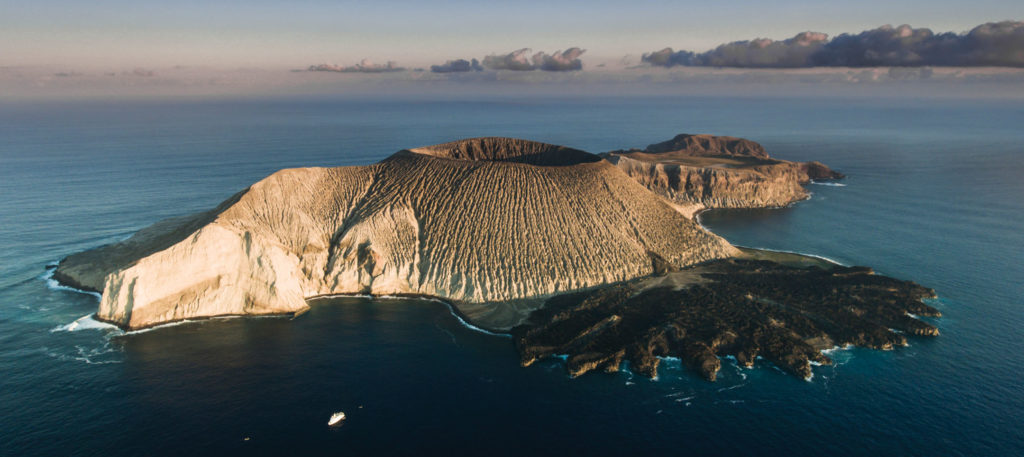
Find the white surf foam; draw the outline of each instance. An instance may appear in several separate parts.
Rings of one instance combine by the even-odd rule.
[[[826,185],[830,188],[845,188],[846,184],[841,182],[825,181],[817,181],[813,180],[809,183],[816,185]]]
[[[124,332],[125,335],[135,335],[161,329],[184,325],[195,324],[203,324],[211,321],[235,319],[245,318],[246,319],[292,319],[292,314],[271,314],[267,315],[233,315],[215,316],[192,319],[186,319],[157,325],[140,329]]]
[[[52,332],[58,332],[62,331],[71,332],[82,330],[96,330],[113,331],[122,332],[117,326],[94,319],[93,314],[89,314],[78,319],[70,323],[56,327],[50,330]]]
[[[50,357],[63,361],[83,362],[87,364],[94,365],[114,364],[124,362],[116,355],[122,352],[110,344],[110,340],[108,338],[103,345],[91,349],[81,345],[74,345],[74,351],[69,353],[64,350],[55,350],[47,347],[43,347],[38,350]]]
[[[824,349],[820,351],[823,354],[828,355],[838,351],[848,350],[854,348],[854,345],[848,344],[844,346],[834,346],[828,349]]]
[[[745,381],[747,378],[747,374],[743,372],[746,370],[752,369],[755,367],[753,365],[749,366],[745,366],[739,363],[735,356],[731,355],[727,355],[720,358],[730,361],[732,366],[734,367],[734,371],[742,378],[740,379]]]
[[[218,319],[230,319],[238,316],[221,316],[219,317],[213,317],[206,319],[189,320],[189,319],[165,323],[141,329],[131,330],[124,333],[127,335],[135,335],[166,328],[197,323],[201,323],[207,320]]]
[[[47,267],[44,273],[39,278],[45,281],[47,285],[47,287],[53,290],[76,292],[93,296],[100,300],[101,294],[96,292],[79,289],[61,284],[53,278],[57,267],[53,267]]]
[[[667,356],[656,356],[662,363],[659,369],[672,370],[682,370],[682,361],[679,357]]]
[[[718,389],[717,392],[721,393],[722,392],[737,389],[745,386],[748,384],[745,382],[739,384],[723,388]]]
[[[742,247],[766,251],[800,255],[803,256],[815,258],[827,261],[834,264],[842,266],[850,266],[845,264],[834,259],[828,257],[815,254],[793,251],[773,249],[745,246],[740,246]]]
[[[508,338],[512,338],[512,335],[508,333],[500,333],[491,331],[474,325],[470,323],[457,313],[451,304],[441,300],[432,300],[445,304],[448,308],[450,313],[465,327],[475,331],[493,336]]]

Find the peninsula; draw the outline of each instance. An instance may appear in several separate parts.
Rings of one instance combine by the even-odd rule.
[[[619,150],[601,154],[624,172],[657,194],[677,204],[683,210],[691,214],[704,209],[781,207],[810,196],[802,186],[813,180],[827,180],[842,179],[843,175],[818,162],[794,162],[771,158],[760,144],[741,138],[721,136],[681,134],[667,141],[650,145],[643,149]]]
[[[693,213],[704,208],[781,206],[808,196],[801,185],[812,179],[836,179],[843,176],[816,162],[802,163],[771,159],[757,143],[732,137],[684,134],[642,150],[614,151],[600,156],[567,147],[511,138],[478,138],[404,150],[369,166],[287,169],[276,172],[206,212],[159,222],[120,242],[69,256],[60,262],[53,277],[64,284],[103,294],[95,318],[132,330],[180,320],[230,315],[298,314],[308,309],[307,299],[328,295],[353,294],[429,296],[442,299],[477,326],[514,333],[524,366],[546,355],[567,354],[573,375],[595,369],[614,370],[627,359],[647,376],[656,376],[659,356],[679,356],[712,381],[719,356],[734,355],[745,364],[762,355],[796,375],[808,376],[810,363],[828,363],[821,350],[836,345],[854,344],[885,349],[906,343],[903,335],[936,335],[935,328],[908,315],[939,315],[920,300],[935,293],[915,284],[875,275],[865,267],[842,268],[804,257],[737,248],[695,223]]]

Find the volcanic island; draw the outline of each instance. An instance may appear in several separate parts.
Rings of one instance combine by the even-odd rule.
[[[284,169],[267,177],[206,212],[157,222],[123,241],[68,256],[58,263],[53,278],[68,286],[102,293],[95,318],[131,330],[184,320],[233,315],[299,315],[319,298],[338,295],[411,296],[442,300],[472,325],[512,335],[524,367],[546,357],[565,356],[567,370],[573,377],[595,370],[615,372],[627,361],[633,371],[654,378],[664,357],[677,357],[704,378],[713,381],[726,355],[749,367],[760,357],[795,375],[809,378],[812,364],[832,363],[822,350],[851,345],[887,350],[907,344],[907,338],[937,336],[939,330],[917,317],[941,315],[922,299],[935,297],[935,291],[914,283],[875,274],[870,268],[842,266],[814,257],[737,247],[703,228],[695,219],[699,211],[716,208],[781,207],[810,196],[803,186],[811,181],[844,178],[819,162],[793,162],[771,158],[760,144],[742,138],[685,134],[641,149],[618,150],[598,155],[567,147],[519,139],[486,137],[403,150],[369,166]]]

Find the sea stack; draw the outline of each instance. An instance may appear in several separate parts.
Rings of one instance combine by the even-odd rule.
[[[566,147],[509,138],[478,138],[400,151],[375,165],[350,167],[285,169],[272,174],[209,211],[157,223],[124,241],[70,256],[60,262],[54,277],[68,285],[103,292],[97,318],[131,330],[179,320],[215,316],[296,313],[308,309],[306,298],[330,294],[408,294],[443,298],[476,314],[486,313],[490,303],[524,301],[540,306],[546,297],[737,255],[738,251],[723,239],[704,230],[678,208],[597,155]],[[516,325],[518,318],[490,320],[495,327]]]

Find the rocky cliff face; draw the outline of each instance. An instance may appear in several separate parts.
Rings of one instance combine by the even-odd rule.
[[[294,313],[307,309],[306,297],[340,293],[423,294],[471,304],[535,298],[648,275],[667,266],[677,268],[738,253],[729,243],[706,231],[610,163],[586,152],[546,144],[503,138],[482,138],[402,151],[377,164],[361,167],[288,169],[273,174],[208,212],[159,223],[122,242],[67,257],[59,264],[55,278],[74,286],[103,291],[97,317],[126,328],[140,328],[182,319],[223,315]]]
[[[674,202],[689,213],[708,208],[738,208],[779,207],[806,198],[809,194],[802,186],[811,180],[838,179],[843,176],[818,162],[801,163],[772,159],[758,143],[741,138],[682,134],[668,141],[650,145],[642,150],[622,150],[605,153],[604,156],[631,177],[656,193]]]

